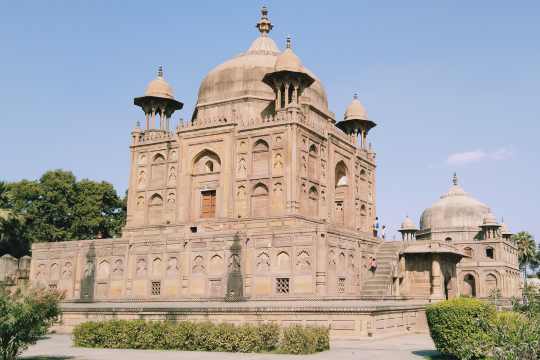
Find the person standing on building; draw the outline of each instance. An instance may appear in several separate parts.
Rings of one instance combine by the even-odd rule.
[[[373,236],[376,237],[378,236],[379,225],[378,216],[377,218],[376,216],[375,221],[373,225]]]
[[[385,233],[386,225],[382,225],[381,232],[381,237],[384,241],[385,239]]]

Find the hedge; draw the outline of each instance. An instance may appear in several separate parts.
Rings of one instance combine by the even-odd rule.
[[[430,332],[432,338],[438,351],[443,354],[453,356],[461,360],[478,359],[483,359],[493,350],[494,340],[491,332],[493,324],[496,318],[496,310],[492,305],[476,299],[470,298],[459,298],[451,300],[444,301],[431,305],[426,308],[426,314]]]
[[[224,323],[218,324],[207,322],[197,323],[185,321],[181,322],[146,322],[142,320],[111,320],[99,322],[87,322],[76,326],[73,332],[74,345],[78,347],[171,350],[235,352],[275,352],[291,354],[309,354],[329,349],[329,329],[322,327],[305,327],[301,326],[281,327],[274,324],[236,325]]]
[[[493,337],[494,347],[491,353],[492,358],[496,360],[535,360],[540,359],[540,321],[536,317],[531,317],[515,312],[502,312],[498,313],[491,332]]]

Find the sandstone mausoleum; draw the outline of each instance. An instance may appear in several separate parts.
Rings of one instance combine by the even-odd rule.
[[[425,329],[424,304],[461,295],[511,298],[520,294],[517,249],[505,224],[498,224],[488,207],[464,192],[455,176],[451,189],[421,215],[419,230],[409,217],[401,224],[402,241],[384,241],[373,232],[377,214],[376,189],[376,155],[367,138],[376,126],[356,96],[339,119],[330,110],[322,81],[302,63],[288,38],[282,51],[270,36],[273,26],[264,7],[257,27],[259,35],[244,52],[212,69],[201,83],[191,119],[171,126],[172,115],[184,107],[167,81],[161,67],[142,96],[134,98],[134,104],[142,109],[140,123],[132,130],[127,219],[121,238],[33,244],[29,278],[32,284],[66,292],[60,331],[69,331],[73,325],[90,319],[129,318],[247,322],[275,321],[281,324],[314,324],[331,326],[332,337],[345,339],[421,330]],[[1,268],[17,269],[17,259],[2,258]]]

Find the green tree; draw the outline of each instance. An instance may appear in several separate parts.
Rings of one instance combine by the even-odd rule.
[[[7,210],[3,214],[0,212],[0,256],[4,254],[9,254],[18,258],[28,254],[30,249],[30,239],[28,238],[26,230],[27,228],[22,218],[11,215]]]
[[[20,291],[12,294],[2,291],[0,294],[0,360],[14,360],[24,350],[31,344],[35,343],[41,336],[45,335],[49,328],[57,319],[60,312],[58,304],[62,297],[58,293],[49,291],[33,291],[27,294],[22,294]]]
[[[538,263],[537,246],[533,236],[529,233],[525,231],[521,231],[513,236],[513,238],[517,245],[518,249],[518,255],[520,268],[521,268],[524,275],[525,287],[527,287],[527,274],[529,266],[533,267],[537,267]]]
[[[61,241],[79,239],[89,239],[99,237],[113,237],[119,235],[125,220],[125,209],[122,201],[111,184],[106,182],[97,182],[85,179],[78,181],[71,172],[60,170],[47,171],[38,181],[24,180],[8,184],[0,183],[0,205],[8,209],[3,211],[5,220],[0,225],[0,253],[29,247],[31,241]]]

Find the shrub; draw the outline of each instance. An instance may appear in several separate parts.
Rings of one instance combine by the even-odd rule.
[[[58,304],[61,299],[61,295],[57,292],[36,290],[24,294],[19,291],[12,294],[2,291],[0,293],[0,358],[3,360],[12,360],[31,344],[35,343],[40,337],[46,334],[49,328],[57,319],[60,313]]]
[[[493,346],[493,340],[490,334],[490,328],[495,319],[496,313],[495,308],[491,305],[485,302],[471,298],[460,298],[451,300],[444,301],[428,306],[426,310],[426,314],[431,336],[435,344],[438,351],[446,355],[454,356],[461,360],[478,359],[484,359],[489,353]]]
[[[492,352],[493,359],[498,360],[535,360],[540,358],[540,324],[537,319],[529,318],[522,314],[514,312],[500,312],[497,316],[493,324],[491,333],[493,337],[494,345]]]
[[[79,325],[73,330],[74,346],[89,347],[118,348],[207,351],[240,352],[266,352],[277,351],[287,353],[301,354],[327,350],[329,346],[329,330],[325,328],[307,327],[296,326],[282,329],[275,324],[235,325],[223,323],[219,324],[213,324],[209,322],[196,323],[190,322],[145,322],[141,320],[113,320],[100,322],[87,322]]]
[[[309,354],[329,349],[329,331],[327,328],[317,327],[306,327],[294,325],[283,330],[281,342],[279,348],[280,352],[292,354]]]

